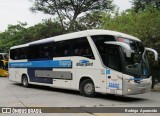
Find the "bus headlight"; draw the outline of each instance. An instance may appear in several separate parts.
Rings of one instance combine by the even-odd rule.
[[[134,80],[129,80],[127,81],[131,84],[135,84]]]
[[[129,94],[131,91],[131,89],[130,89],[127,90]]]

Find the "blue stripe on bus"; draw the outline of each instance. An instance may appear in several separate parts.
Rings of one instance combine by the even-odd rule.
[[[47,60],[43,61],[35,61],[21,62],[9,62],[9,68],[55,68],[53,67],[58,68],[71,68],[72,66],[72,61],[70,60]]]
[[[132,78],[128,80],[133,80],[138,81],[143,80],[143,78]]]

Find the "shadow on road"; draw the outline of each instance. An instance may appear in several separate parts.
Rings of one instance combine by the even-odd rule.
[[[97,95],[92,99],[96,98],[101,99],[111,100],[114,101],[127,102],[125,103],[130,102],[135,102],[144,101],[148,99],[140,98],[136,97],[136,94],[135,96],[131,95],[133,96],[122,96],[118,95],[106,94],[101,94],[97,93]],[[79,91],[70,90],[64,89],[55,88],[44,86],[34,85],[30,85],[29,88],[31,89],[35,89],[47,91],[59,92],[60,93],[70,94],[74,95],[81,96]],[[23,87],[21,84],[14,83],[14,85],[18,86]]]
[[[140,98],[136,97],[136,95],[132,97],[133,96],[122,96],[118,95],[106,94],[107,95],[101,94],[99,94],[95,97],[108,100],[116,101],[125,102],[135,102],[144,101],[148,99]]]

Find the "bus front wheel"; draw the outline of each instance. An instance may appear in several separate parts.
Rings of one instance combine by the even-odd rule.
[[[90,97],[94,97],[96,95],[95,88],[94,84],[91,79],[87,79],[83,81],[80,86],[80,91],[83,96]]]
[[[26,87],[26,89],[29,85],[27,76],[23,76],[22,79],[22,86]]]

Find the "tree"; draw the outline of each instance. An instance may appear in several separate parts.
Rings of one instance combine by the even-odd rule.
[[[50,19],[46,19],[48,20],[43,20],[42,23],[37,24],[31,27],[27,28],[26,32],[23,34],[25,34],[23,39],[24,40],[22,41],[27,43],[28,42],[35,41],[37,40],[46,38],[55,36],[60,35],[66,33],[66,31],[63,31],[61,25],[60,26],[59,22],[53,21]]]
[[[15,25],[9,25],[7,30],[4,31],[6,32],[1,32],[0,35],[0,43],[1,49],[0,47],[0,52],[8,52],[10,47],[21,44],[24,44],[33,41],[50,37],[59,35],[67,32],[64,31],[63,33],[62,28],[58,21],[53,21],[50,19],[47,20],[43,20],[42,23],[40,23],[34,26],[26,28],[27,25],[28,24],[19,22],[19,24]]]
[[[160,12],[159,10],[155,10],[155,12],[150,12],[150,9],[147,9],[143,12],[136,13],[133,11],[126,12],[128,11],[126,11],[119,14],[117,13],[114,14],[114,16],[110,14],[105,14],[107,13],[102,14],[102,17],[101,22],[102,20],[101,28],[106,29],[118,31],[126,33],[134,36],[139,38],[140,39],[144,42],[146,46],[153,48],[159,49],[160,51],[160,32],[159,34],[160,26]]]
[[[68,29],[72,31],[75,30],[77,30],[77,18],[81,16],[79,15],[85,15],[85,14],[90,12],[93,11],[111,10],[115,7],[112,4],[112,0],[32,0],[34,1],[33,8],[32,6],[31,11],[35,12],[36,11],[40,11],[44,13],[56,16],[58,16],[59,19],[63,28],[64,31],[66,27],[65,26],[67,20],[68,22]]]
[[[101,22],[101,13],[103,12],[92,12],[88,13],[84,16],[80,17],[77,22],[78,22],[77,26],[78,24],[77,29],[80,30],[93,29],[100,28]]]
[[[133,8],[135,12],[143,11],[147,8],[151,8],[151,10],[155,9],[159,9],[160,11],[160,0],[133,0],[131,1],[133,5],[132,10]]]
[[[23,41],[21,41],[21,38],[23,38],[23,33],[21,33],[26,31],[25,25],[26,27],[27,25],[27,23],[18,22],[20,23],[16,25],[8,25],[8,29],[6,30],[5,31],[5,32],[0,33],[0,47],[1,45],[0,51],[3,52],[8,52],[10,47],[16,45],[23,43]]]

